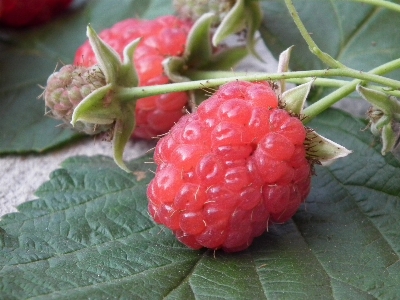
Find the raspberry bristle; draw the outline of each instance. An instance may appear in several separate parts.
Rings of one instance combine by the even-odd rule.
[[[252,83],[239,81],[224,85],[212,96],[201,104],[196,112],[180,119],[167,135],[160,139],[155,150],[154,159],[158,166],[155,177],[148,186],[149,212],[156,222],[170,228],[181,242],[195,250],[204,247],[232,252],[246,249],[252,242],[254,238],[262,234],[267,228],[269,223],[282,223],[290,219],[307,196],[310,189],[311,163],[307,160],[304,143],[306,136],[306,130],[300,121],[278,106],[278,99],[269,83]],[[172,183],[172,178],[178,182]]]
[[[148,86],[152,85],[165,84],[170,82],[169,78],[165,75],[162,63],[165,58],[172,56],[182,56],[185,50],[185,46],[188,34],[191,27],[192,23],[188,21],[184,21],[174,16],[163,16],[153,20],[126,19],[99,33],[99,37],[111,46],[121,57],[125,46],[137,38],[142,38],[136,49],[134,55],[134,61],[139,80],[139,86]],[[132,137],[150,139],[165,133],[185,114],[185,108],[188,101],[188,93],[180,92],[166,94],[139,99],[136,104],[135,117],[136,115],[136,127]],[[87,41],[76,51],[74,64],[80,66],[91,66],[97,63],[96,58],[88,41]]]

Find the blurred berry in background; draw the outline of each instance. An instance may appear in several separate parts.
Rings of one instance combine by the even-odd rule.
[[[51,20],[59,14],[69,8],[73,0],[0,0],[0,25],[16,28],[28,27],[43,24]]]

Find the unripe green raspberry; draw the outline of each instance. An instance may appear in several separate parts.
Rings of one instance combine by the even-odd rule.
[[[54,73],[48,78],[44,96],[45,104],[50,110],[49,114],[56,119],[62,120],[65,123],[70,126],[73,112],[76,106],[87,96],[95,90],[107,84],[102,71],[96,66],[88,68],[83,66],[65,65],[59,71]],[[112,128],[112,124],[103,125],[99,125],[81,122],[77,122],[74,128],[79,131],[89,134],[94,134],[105,131]]]
[[[204,14],[210,12],[215,13],[216,17],[215,23],[219,24],[225,16],[234,5],[237,0],[202,0],[198,1],[192,0],[173,0],[173,4],[180,17],[184,19],[189,19],[194,21],[201,17]]]

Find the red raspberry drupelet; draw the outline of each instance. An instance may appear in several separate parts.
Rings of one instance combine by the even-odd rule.
[[[166,57],[175,56],[182,56],[184,52],[186,40],[192,24],[187,21],[183,21],[173,16],[165,16],[152,20],[128,19],[120,22],[111,27],[100,32],[99,37],[107,43],[122,56],[123,50],[125,46],[137,38],[142,38],[134,54],[134,61],[139,78],[139,85],[142,86],[165,84],[170,82],[169,78],[164,74],[162,63]],[[133,136],[139,138],[150,139],[167,132],[185,113],[185,107],[188,101],[188,95],[184,92],[176,92],[139,99],[136,104],[136,126]],[[74,65],[92,66],[97,62],[94,54],[88,41],[76,51]]]
[[[268,223],[281,223],[291,219],[310,191],[311,165],[307,159],[304,143],[306,136],[306,130],[301,121],[278,107],[278,99],[270,85],[265,82],[254,83],[238,81],[226,84],[207,100],[199,105],[197,112],[184,116],[157,144],[154,155],[154,160],[157,165],[155,177],[148,186],[149,212],[156,222],[170,228],[179,240],[190,248],[199,249],[203,247],[233,252],[245,249],[252,243],[253,238],[259,236],[267,229]]]

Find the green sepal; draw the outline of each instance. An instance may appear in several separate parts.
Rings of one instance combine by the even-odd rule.
[[[281,73],[286,72],[289,70],[289,65],[291,53],[293,46],[290,47],[281,53],[280,53],[278,61],[277,73]],[[286,91],[286,81],[283,79],[282,78],[279,82],[277,94],[281,94]]]
[[[372,123],[371,125],[370,123],[370,129],[371,133],[375,136],[380,136],[381,134],[381,129],[383,128],[378,129],[376,125],[377,124]]]
[[[250,52],[256,57],[262,61],[258,54],[255,50],[255,41],[254,37],[256,32],[259,28],[261,24],[262,20],[262,11],[260,5],[258,1],[250,0],[237,0],[235,4],[232,8],[224,18],[217,28],[213,36],[212,41],[212,45],[217,46],[228,37],[233,34],[240,32],[242,29],[247,28],[247,46]]]
[[[211,30],[214,14],[212,13],[206,13],[200,17],[192,27],[189,33],[185,48],[185,51],[183,57],[185,61],[185,65],[190,69],[207,70],[209,71],[214,70],[227,70],[231,68],[244,58],[248,53],[248,49],[244,46],[230,47],[215,54],[213,54],[213,47],[210,40],[211,34]]]
[[[137,72],[134,65],[133,56],[135,50],[140,42],[140,38],[136,39],[128,44],[123,51],[123,60],[121,63],[121,59],[118,53],[109,45],[101,39],[90,25],[87,26],[87,36],[94,52],[100,68],[104,73],[107,83],[124,87],[134,87],[138,86],[139,81]]]
[[[372,108],[369,111],[370,129],[373,134],[381,137],[382,145],[381,154],[385,155],[393,150],[398,140],[397,134],[394,132],[393,128],[400,119],[399,117],[400,109],[400,103],[395,97],[387,95],[383,92],[372,89],[366,88],[358,84],[357,89],[358,93],[367,101],[372,104]]]
[[[108,84],[95,90],[83,99],[77,106],[74,110],[71,121],[72,126],[74,126],[76,122],[80,121],[95,124],[112,124],[119,113],[119,105],[110,99],[111,100],[107,101],[107,97],[111,90],[111,84]]]
[[[218,45],[229,36],[240,31],[245,27],[246,15],[245,0],[237,0],[234,5],[224,18],[217,28],[213,36],[212,41],[213,45],[216,46]]]
[[[386,115],[389,116],[400,113],[400,104],[396,98],[388,95],[383,92],[372,89],[367,88],[361,85],[357,85],[357,91],[362,97],[364,99],[380,110]]]
[[[90,44],[95,55],[100,68],[103,72],[105,76],[107,83],[116,83],[119,76],[118,76],[121,66],[121,61],[119,55],[112,47],[107,44],[101,39],[99,37],[93,28],[89,24],[87,27],[87,36],[89,40]]]
[[[246,0],[245,6],[246,10],[245,12],[246,14],[245,18],[247,23],[246,25],[248,30],[247,37],[247,45],[250,53],[261,61],[264,61],[255,50],[255,45],[256,41],[254,37],[260,26],[262,22],[263,17],[262,10],[260,6],[259,1],[250,0]]]
[[[381,133],[381,129],[382,131],[383,127],[391,123],[391,119],[392,120],[390,116],[385,115],[381,114],[383,115],[378,119],[374,121],[371,121],[371,130],[374,135],[379,136]]]
[[[190,79],[182,75],[181,74],[181,70],[185,69],[186,63],[184,58],[182,57],[169,57],[165,59],[164,59],[162,63],[164,71],[164,72],[169,79],[173,82],[182,82],[189,81]]]
[[[185,51],[183,56],[186,62],[186,64],[192,68],[197,68],[205,62],[209,61],[212,55],[212,46],[210,40],[210,31],[214,15],[213,13],[206,13],[199,18],[192,27],[188,35],[185,47]]]
[[[311,81],[303,84],[302,84],[286,91],[281,95],[281,100],[283,103],[285,109],[289,112],[294,114],[301,115],[303,110],[304,105],[309,93],[314,80]]]
[[[123,51],[123,63],[122,61],[120,72],[119,71],[117,82],[118,86],[127,87],[135,87],[139,85],[139,80],[137,72],[134,63],[133,58],[134,52],[139,44],[141,39],[139,38],[133,41],[126,46]]]
[[[370,120],[370,129],[373,135],[378,136],[380,137],[382,141],[382,145],[381,154],[385,155],[389,152],[391,152],[394,148],[398,139],[393,129],[393,122],[392,118],[386,115],[382,115],[380,118],[375,121],[375,122]]]
[[[328,165],[336,160],[336,159],[344,157],[351,153],[351,151],[340,145],[320,135],[316,132],[312,130],[307,132],[305,145],[306,149],[307,157],[318,162],[323,165]]]
[[[87,33],[100,68],[104,73],[106,78],[107,86],[97,90],[91,94],[89,99],[81,102],[74,112],[74,116],[73,121],[81,120],[92,123],[101,124],[105,122],[110,123],[114,123],[113,140],[113,152],[114,160],[119,167],[125,171],[130,172],[123,160],[123,154],[125,147],[131,136],[135,127],[135,103],[128,104],[123,102],[118,93],[119,89],[126,87],[128,88],[137,87],[139,83],[138,75],[133,60],[134,52],[140,42],[140,38],[133,41],[124,48],[122,62],[116,51],[111,48],[108,44],[101,40],[92,28],[88,26]]]
[[[392,124],[390,123],[383,126],[381,135],[382,143],[381,155],[385,155],[389,152],[392,152],[395,146],[398,139],[398,138],[393,130]]]
[[[129,104],[122,108],[120,116],[116,119],[114,127],[113,142],[113,157],[115,162],[119,167],[127,172],[131,172],[124,162],[123,157],[124,150],[126,145],[130,139],[135,127],[135,105]]]
[[[200,17],[192,27],[188,35],[185,47],[185,51],[182,57],[169,57],[164,60],[163,63],[164,72],[172,82],[182,82],[191,80],[185,76],[185,70],[205,70],[209,71],[216,70],[229,70],[240,61],[248,55],[248,49],[244,46],[231,47],[213,54],[213,47],[210,40],[212,23],[214,18],[214,13],[206,13]]]

